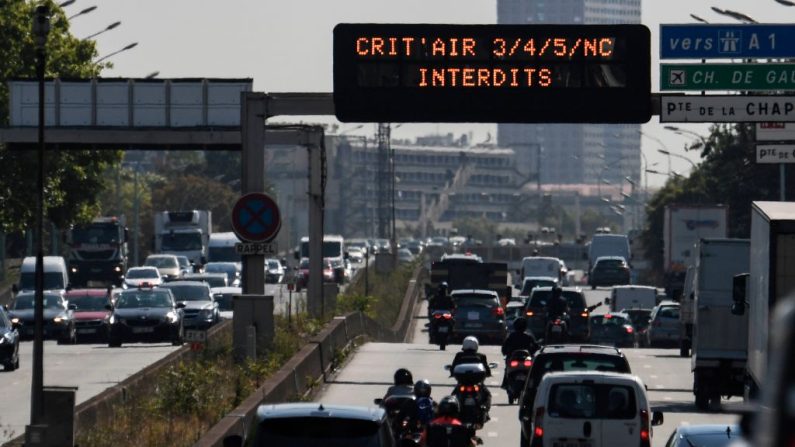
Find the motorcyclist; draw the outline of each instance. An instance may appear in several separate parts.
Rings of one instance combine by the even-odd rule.
[[[388,397],[397,395],[402,396],[410,396],[414,394],[413,377],[410,371],[404,368],[399,368],[394,374],[394,385],[389,387],[384,397],[385,401]]]
[[[429,314],[438,309],[452,309],[453,305],[452,298],[448,295],[449,287],[447,282],[441,282],[439,285],[435,294],[432,298],[429,304]]]
[[[551,291],[551,296],[546,306],[547,321],[553,321],[557,318],[560,318],[569,313],[569,308],[568,303],[562,295],[562,289],[558,286],[554,286]]]
[[[466,427],[458,417],[460,410],[460,406],[458,400],[455,396],[445,396],[439,404],[436,417],[429,423],[424,432],[422,438],[422,444],[428,447],[469,447],[474,444],[475,430],[471,427]]]
[[[506,338],[502,345],[501,351],[506,360],[506,367],[509,356],[515,351],[520,350],[525,350],[532,354],[539,348],[537,341],[532,334],[526,332],[527,326],[527,319],[520,317],[513,322],[513,330]],[[506,387],[507,375],[507,366],[503,378],[502,387]]]
[[[426,426],[434,417],[437,405],[433,400],[431,396],[432,387],[429,381],[425,379],[421,379],[414,384],[414,393],[416,401],[416,413],[413,418],[414,420],[418,421],[421,426]]]
[[[478,351],[479,343],[476,337],[471,335],[464,338],[462,345],[462,351],[457,353],[450,368],[451,377],[456,366],[463,364],[482,364],[486,373],[486,377],[491,377],[491,371],[486,356]],[[483,383],[480,387],[484,405],[487,411],[490,409],[491,401],[491,393]]]

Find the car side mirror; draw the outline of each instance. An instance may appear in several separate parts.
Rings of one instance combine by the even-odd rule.
[[[242,447],[243,445],[243,437],[239,435],[229,435],[231,436],[226,436],[223,441],[223,447]]]
[[[183,302],[178,302],[175,307],[179,309],[184,309],[186,306],[187,305]]]
[[[449,364],[445,365],[444,364],[444,369],[448,371],[451,370],[451,365]]]
[[[77,306],[74,304],[70,304],[67,306],[68,310],[72,310],[73,311],[77,310]]]
[[[608,305],[610,304],[610,298],[608,297],[609,298],[605,298],[604,303]]]
[[[499,364],[495,362],[490,362],[488,365],[490,369],[497,369],[499,366]]]
[[[12,291],[14,294],[18,294],[19,292],[19,288],[17,284],[15,283],[13,284],[12,285]]]
[[[110,304],[106,304],[104,307],[105,309],[109,311],[113,311],[113,306]]]
[[[379,406],[383,405],[383,399],[381,398],[375,398],[373,401],[374,404]]]
[[[652,416],[652,420],[651,422],[652,426],[659,426],[663,424],[664,422],[664,417],[662,412],[660,411],[653,411]]]
[[[129,229],[125,227],[124,230],[124,241],[125,243],[129,242]]]

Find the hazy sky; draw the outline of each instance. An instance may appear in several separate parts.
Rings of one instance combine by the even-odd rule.
[[[106,55],[133,42],[139,42],[138,47],[111,57],[116,67],[105,72],[104,76],[141,77],[158,70],[161,77],[202,77],[253,78],[255,91],[331,92],[332,86],[332,29],[337,22],[442,23],[496,23],[496,0],[180,0],[79,0],[66,8],[70,15],[95,4],[99,7],[92,12],[72,19],[72,30],[77,37],[84,37],[103,29],[115,21],[123,21],[119,27],[96,37],[100,55]],[[650,28],[652,35],[652,90],[659,91],[658,43],[660,23],[695,23],[688,15],[693,13],[713,23],[738,23],[711,11],[711,6],[743,12],[760,22],[783,23],[795,21],[795,8],[788,8],[769,0],[643,0],[642,23]],[[684,152],[683,147],[691,140],[663,129],[656,116],[643,127],[643,149],[650,163],[660,163],[654,169],[667,170],[668,157],[657,152],[660,145],[654,138],[661,140],[668,149],[696,160],[697,154]],[[474,131],[474,141],[484,141],[489,133],[496,137],[496,126],[487,124],[407,124],[392,131],[395,138],[406,138],[435,131],[460,133]],[[671,164],[674,171],[685,172],[691,167],[686,161],[673,158]],[[373,134],[374,125],[366,125],[350,134]],[[650,185],[661,184],[665,177],[651,174],[648,181]],[[706,125],[680,126],[705,134]],[[356,126],[344,123],[343,130]]]

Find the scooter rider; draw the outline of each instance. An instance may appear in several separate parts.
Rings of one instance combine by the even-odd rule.
[[[424,432],[422,438],[422,444],[428,447],[469,447],[474,445],[475,433],[474,428],[465,426],[458,417],[460,410],[460,406],[458,400],[455,396],[446,396],[441,401],[438,406],[437,416],[429,423]]]
[[[546,306],[547,321],[553,321],[557,318],[560,318],[569,313],[569,306],[567,301],[562,296],[562,289],[558,286],[554,286],[551,291],[551,296]]]
[[[416,413],[413,419],[417,421],[424,427],[433,420],[437,405],[433,400],[431,396],[432,387],[429,381],[425,379],[421,379],[414,384],[414,393],[416,401]]]
[[[479,342],[475,336],[466,336],[462,343],[462,351],[457,353],[450,368],[451,376],[456,366],[462,364],[468,364],[477,363],[482,364],[486,372],[486,377],[491,377],[492,375],[486,356],[478,352]],[[491,401],[491,393],[483,383],[480,388],[483,399],[483,403],[487,411],[490,409]]]
[[[448,291],[449,287],[447,282],[441,282],[439,285],[435,294],[429,303],[429,314],[438,309],[453,309],[453,302],[451,297],[449,296]]]
[[[509,357],[514,351],[521,350],[525,350],[532,354],[539,348],[537,341],[533,335],[526,332],[527,326],[527,319],[520,317],[513,322],[513,331],[508,335],[503,344],[501,351],[507,362]],[[503,378],[502,387],[506,387],[507,371],[506,366]]]

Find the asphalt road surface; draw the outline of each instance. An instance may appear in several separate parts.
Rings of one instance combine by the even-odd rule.
[[[450,345],[446,351],[440,351],[436,345],[429,345],[425,328],[425,308],[423,304],[413,332],[413,344],[367,343],[361,347],[318,398],[317,402],[357,405],[373,405],[373,398],[382,397],[391,382],[394,371],[402,366],[412,371],[415,380],[427,378],[433,386],[433,398],[438,401],[450,392],[455,384],[444,369],[444,364],[449,364],[461,345]],[[733,423],[739,421],[735,415],[722,412],[708,414],[700,412],[694,406],[689,358],[679,358],[677,349],[625,349],[632,371],[643,379],[649,390],[649,397],[653,408],[664,412],[665,424],[654,428],[652,446],[663,446],[675,427],[682,423],[696,424],[711,423]],[[518,409],[516,405],[508,405],[506,393],[499,386],[503,367],[499,346],[483,346],[480,351],[488,355],[489,360],[501,364],[495,375],[486,382],[493,395],[491,419],[479,433],[486,446],[518,446],[519,439]],[[587,290],[585,295],[589,305],[601,301],[609,294],[607,289]],[[730,407],[741,400],[735,398],[725,406]],[[602,306],[596,313],[605,311],[607,306]]]
[[[125,344],[120,348],[108,348],[106,344],[93,344],[59,345],[54,341],[46,341],[44,347],[44,386],[77,386],[77,404],[89,399],[177,349],[169,344],[153,344],[141,343]],[[24,428],[30,419],[30,403],[32,372],[32,341],[23,341],[20,345],[20,368],[12,372],[0,372],[0,444],[24,433]],[[265,293],[274,296],[274,313],[285,313],[291,297],[284,284],[275,285],[267,284]],[[297,307],[305,306],[305,293],[292,293],[294,312]]]

